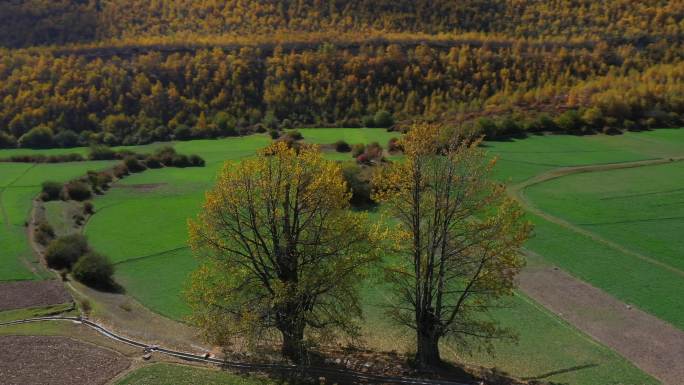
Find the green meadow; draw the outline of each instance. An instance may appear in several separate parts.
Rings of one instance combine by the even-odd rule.
[[[157,363],[149,366],[145,366],[130,373],[115,384],[120,385],[156,385],[179,384],[227,385],[261,385],[276,384],[272,381],[252,376],[249,377],[237,375],[221,371],[181,365],[176,365],[161,363]]]
[[[98,170],[108,167],[112,162],[82,162],[51,164],[0,163],[0,281],[38,279],[44,276],[44,272],[36,261],[27,241],[25,224],[28,219],[32,204],[32,200],[40,193],[42,182],[49,180],[63,182],[81,176],[89,170]],[[0,151],[0,157],[5,157],[5,150]],[[10,150],[14,152],[19,150]]]
[[[545,262],[559,266],[576,276],[683,329],[684,311],[674,293],[684,292],[684,280],[678,272],[684,264],[676,252],[684,247],[677,235],[682,229],[682,191],[677,191],[678,175],[683,175],[682,162],[665,165],[571,175],[549,180],[527,188],[524,192],[535,207],[621,246],[625,250],[617,250],[608,244],[537,216],[529,215],[536,226],[535,235],[526,246],[544,257]],[[271,141],[265,134],[245,137],[172,143],[179,153],[200,155],[208,162],[205,168],[163,168],[132,175],[115,184],[106,194],[95,199],[96,214],[87,223],[85,232],[94,248],[110,257],[116,264],[116,280],[125,287],[126,292],[154,311],[170,318],[181,320],[190,313],[182,295],[189,273],[198,265],[187,247],[187,221],[196,215],[202,204],[205,191],[210,188],[225,161],[237,161],[250,156]],[[466,356],[447,345],[451,355],[465,361],[482,362],[521,377],[536,378],[571,384],[595,384],[598,378],[604,383],[647,384],[655,382],[612,351],[598,344],[522,294],[518,294],[507,308],[497,312],[496,318],[519,334],[519,344],[498,344],[496,356],[480,355]],[[684,130],[658,130],[617,136],[533,136],[527,139],[485,143],[486,149],[499,159],[495,171],[496,178],[514,185],[550,170],[565,167],[640,161],[684,155]],[[46,179],[65,180],[104,165],[85,163],[52,165],[52,170],[25,164],[0,164],[1,201],[12,222],[12,247],[26,245],[22,225],[41,182]],[[396,134],[374,129],[299,129],[307,142],[331,144],[341,139],[351,144],[377,141],[384,146]],[[390,329],[379,306],[384,299],[381,285],[371,285],[364,292],[368,318],[365,329],[369,341],[387,347],[398,341],[395,335],[384,335]],[[21,263],[21,249],[0,255],[6,262],[0,269],[0,279],[28,279],[33,276]],[[350,155],[326,150],[326,157],[337,160],[351,159]],[[160,144],[134,148],[145,152]],[[49,212],[59,222],[59,213]],[[0,150],[0,157],[10,156]]]

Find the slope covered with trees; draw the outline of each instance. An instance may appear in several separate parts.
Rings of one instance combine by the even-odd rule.
[[[144,36],[164,36],[180,34],[217,35],[229,33],[247,34],[280,31],[350,31],[373,30],[398,32],[453,33],[475,32],[492,33],[515,37],[546,37],[631,39],[668,38],[680,38],[683,27],[681,21],[684,14],[684,3],[680,0],[671,1],[655,0],[636,1],[630,0],[598,1],[584,0],[523,1],[519,0],[347,0],[301,0],[293,1],[271,0],[230,0],[226,1],[198,0],[31,0],[27,1],[4,1],[0,8],[1,44],[8,46],[76,42],[95,39],[114,39]]]
[[[0,5],[0,45],[4,45],[0,60],[0,147],[85,145],[93,143],[138,144],[158,140],[213,137],[297,126],[379,126],[370,117],[386,110],[399,123],[419,119],[466,122],[489,136],[513,135],[524,131],[559,131],[582,132],[682,125],[682,81],[684,5],[681,1],[519,1],[509,0],[427,1],[274,1],[104,0],[56,1],[4,1]]]

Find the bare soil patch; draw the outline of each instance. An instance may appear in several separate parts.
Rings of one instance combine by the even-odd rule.
[[[32,307],[38,307],[56,305],[71,302],[72,298],[61,283],[56,280],[50,280],[46,281],[24,281],[0,283],[0,311],[18,309]]]
[[[114,352],[65,337],[53,336],[5,336],[0,338],[0,377],[5,385],[43,384],[58,385],[64,384],[83,385],[105,384],[119,373],[129,367],[130,363],[128,359]]]
[[[525,268],[519,277],[521,289],[531,297],[577,328],[619,353],[641,369],[668,385],[681,385],[684,378],[684,332],[653,316],[616,299],[601,290],[573,277],[562,270],[546,266]]]

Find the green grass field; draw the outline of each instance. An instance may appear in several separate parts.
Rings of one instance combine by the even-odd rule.
[[[570,175],[530,186],[525,193],[537,207],[599,237],[594,239],[560,225],[538,217],[533,218],[536,225],[535,236],[529,243],[528,247],[574,275],[603,289],[619,299],[635,305],[684,330],[684,304],[676,293],[684,293],[684,240],[681,236],[684,232],[684,188],[681,183],[684,172],[684,162],[662,165]],[[610,245],[619,244],[620,250]],[[607,244],[600,240],[612,242]]]
[[[548,136],[533,136],[523,139],[486,143],[487,150],[499,159],[494,173],[496,178],[512,183],[517,183],[554,168],[600,164],[628,162],[682,155],[683,150],[684,134],[681,129],[665,129],[635,133],[630,132],[617,136],[596,135],[588,136],[554,135]]]
[[[113,162],[103,162],[81,162],[54,164],[0,163],[0,281],[35,279],[42,276],[42,270],[38,266],[27,242],[24,225],[28,218],[31,209],[32,201],[40,192],[42,182],[49,180],[63,182],[81,176],[88,170],[96,170],[108,167]],[[5,150],[0,151],[0,157],[5,156]]]
[[[260,385],[275,384],[276,382],[251,376],[249,377],[237,375],[222,371],[189,366],[158,363],[135,370],[116,383],[118,385],[157,385],[180,384],[225,385]]]
[[[117,265],[116,279],[130,294],[152,310],[174,319],[183,319],[190,311],[181,296],[188,275],[197,265],[186,245],[188,218],[195,217],[202,203],[204,192],[212,186],[215,176],[226,160],[240,161],[271,141],[265,134],[246,137],[173,143],[178,153],[199,154],[207,160],[207,167],[186,169],[164,168],[133,175],[116,184],[107,194],[95,199],[96,213],[87,224],[86,235],[97,250],[110,256]],[[609,349],[597,344],[523,295],[517,295],[510,308],[498,312],[497,318],[520,334],[519,345],[500,344],[497,356],[458,357],[466,361],[482,362],[521,377],[538,378],[571,384],[619,383],[624,384],[649,384],[655,382]],[[536,225],[535,237],[526,245],[552,263],[626,301],[681,327],[679,320],[684,314],[673,293],[682,292],[682,278],[672,271],[610,248],[604,244],[538,217],[530,216]],[[614,199],[610,205],[600,199],[622,190],[627,195],[669,191],[678,183],[673,176],[683,169],[664,169],[654,175],[645,169],[632,169],[636,174],[609,188],[600,176],[592,174],[564,177],[537,185],[526,191],[532,202],[553,214],[640,252],[653,251],[652,244],[676,239],[677,227],[664,225],[652,231],[664,232],[655,238],[640,233],[639,223],[615,224],[622,218],[648,218],[638,213],[623,213],[626,209],[643,203],[648,196]],[[627,162],[683,155],[684,130],[658,130],[617,136],[536,136],[523,140],[486,143],[487,149],[500,159],[495,174],[498,179],[517,183],[558,167]],[[21,218],[29,208],[21,202],[32,197],[43,172],[20,164],[9,166],[0,163],[0,186],[11,185],[7,190],[17,189],[1,199],[8,204],[13,218]],[[396,134],[370,129],[300,129],[307,142],[329,144],[341,139],[351,143],[377,141],[383,145]],[[365,290],[370,336],[374,342],[385,339],[389,344],[397,341],[382,334],[389,329],[377,305],[382,290],[377,286]],[[676,250],[682,247],[675,244],[655,251],[659,261],[677,266]],[[646,177],[665,180],[656,185],[631,187]],[[350,159],[349,154],[327,153],[330,159]],[[576,208],[590,217],[565,217]],[[677,193],[671,193],[666,203],[678,204]],[[598,184],[594,191],[586,184]],[[664,205],[660,214],[669,211]]]

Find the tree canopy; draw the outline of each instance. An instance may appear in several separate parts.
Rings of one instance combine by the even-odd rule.
[[[473,141],[466,138],[451,138],[444,142],[439,126],[423,124],[414,126],[402,140],[406,161],[395,163],[378,173],[374,181],[376,199],[384,203],[390,214],[398,223],[392,235],[398,258],[396,264],[388,269],[388,276],[394,287],[394,300],[390,303],[391,309],[390,315],[399,323],[414,330],[416,334],[416,363],[424,368],[440,364],[439,341],[443,338],[451,338],[461,350],[468,348],[473,339],[482,347],[487,347],[490,341],[507,333],[486,316],[501,298],[511,294],[516,285],[515,276],[524,264],[521,248],[532,227],[523,218],[523,212],[519,205],[506,195],[504,186],[491,181],[489,174],[495,162],[488,160],[478,140]]]
[[[190,243],[194,252],[200,259],[201,267],[193,274],[188,296],[193,312],[193,319],[204,331],[209,340],[222,346],[230,345],[232,337],[240,336],[254,342],[280,332],[283,355],[296,361],[303,360],[308,343],[342,333],[353,337],[357,331],[355,321],[361,314],[357,290],[364,272],[376,258],[376,242],[365,215],[348,210],[351,196],[338,165],[324,159],[316,146],[302,145],[297,151],[282,141],[277,141],[259,153],[257,157],[234,164],[228,163],[220,174],[216,186],[208,193],[201,213],[198,218],[190,223]]]

